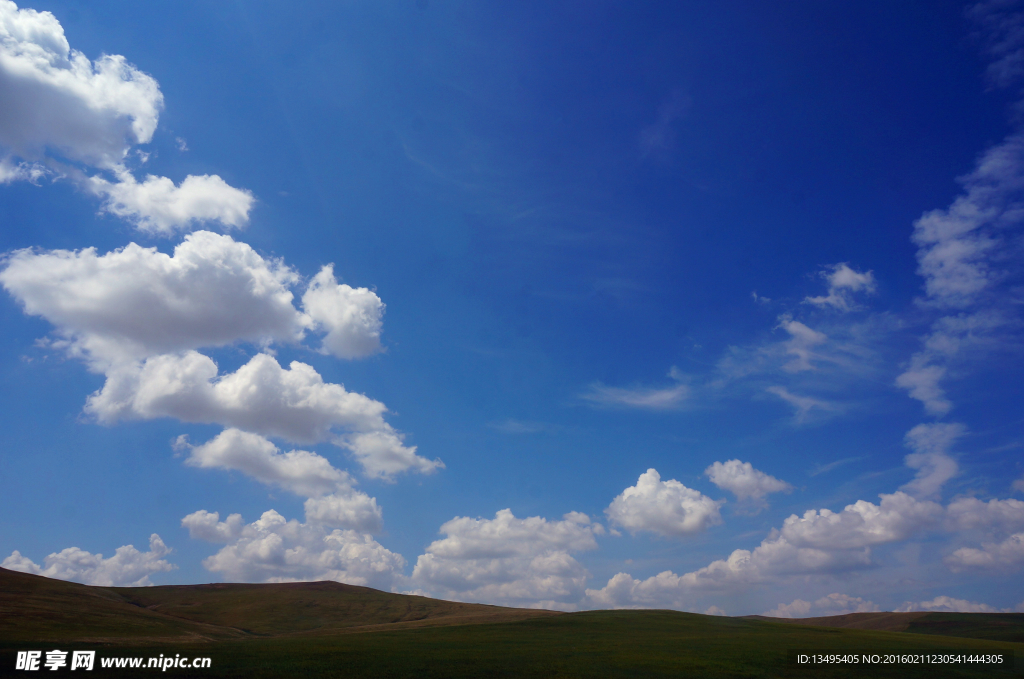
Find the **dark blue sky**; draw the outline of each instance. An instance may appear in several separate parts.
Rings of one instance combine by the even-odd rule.
[[[1,92],[14,112],[0,118],[0,148],[9,167],[42,168],[34,183],[15,176],[0,186],[4,405],[5,450],[0,457],[0,549],[7,565],[88,582],[155,582],[332,578],[450,598],[563,608],[626,605],[804,615],[882,607],[1013,609],[1024,596],[1014,538],[1024,526],[1020,357],[1020,176],[1016,145],[1018,88],[987,77],[997,36],[1016,50],[1012,11],[947,2],[483,3],[405,0],[369,3],[36,3],[30,9],[52,12],[72,48],[91,60],[117,54],[157,83],[164,102],[150,140],[126,135],[122,122],[144,119],[97,80],[77,91],[42,66],[26,75],[14,58],[50,44],[11,27],[44,20],[5,4]],[[211,342],[202,329],[250,302],[227,299],[226,282],[186,284],[180,307],[118,302],[156,269],[123,274],[113,292],[96,292],[95,271],[75,280],[46,272],[54,250],[114,252],[132,242],[168,254],[200,229],[224,234],[296,272],[284,285],[308,316],[300,339],[244,333]],[[317,436],[282,434],[301,408],[241,413],[191,397],[145,405],[147,365],[193,351],[214,359],[222,382],[267,351],[282,367],[299,360],[329,382],[387,405],[374,436],[397,432],[416,453],[393,473],[373,472],[384,458],[352,441],[362,430],[341,417]],[[386,306],[379,348],[350,356],[319,346],[331,324],[299,301],[321,267],[331,263],[338,282],[371,289]],[[376,498],[375,521],[315,522],[308,504],[325,492],[298,489],[291,450],[304,450],[352,477],[329,497]],[[19,117],[45,89],[81,129],[70,143],[40,113],[39,140],[25,142]],[[186,201],[185,177],[220,176],[210,204],[250,199],[236,221]],[[142,552],[121,577],[111,563],[60,571],[60,551],[73,546],[108,559],[126,543]],[[175,219],[156,229],[156,194],[116,194],[149,175],[170,178]],[[218,458],[212,443],[227,427],[279,449],[259,463],[255,446]],[[86,404],[91,394],[131,372],[135,381],[116,416]],[[357,568],[319,545],[337,529],[373,548]],[[135,350],[122,316],[182,337]],[[93,114],[123,155],[99,161],[86,156]],[[228,530],[230,513],[250,524],[271,508],[296,523],[289,537],[264,526]],[[222,547],[204,542],[194,512],[218,512]],[[202,302],[224,307],[208,320],[191,316]],[[269,539],[285,546],[278,556],[253,556]],[[941,210],[935,239],[920,217]],[[172,550],[144,552],[152,532]],[[118,344],[115,353],[89,343],[99,336]],[[733,459],[728,478],[710,470]],[[92,107],[75,119],[76,96]]]

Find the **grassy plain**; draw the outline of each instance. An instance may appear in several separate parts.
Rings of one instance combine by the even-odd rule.
[[[1024,675],[1024,642],[978,638],[985,634],[1020,639],[1024,616],[972,618],[972,614],[928,614],[899,622],[921,626],[924,633],[799,624],[762,619],[717,617],[670,611],[595,611],[566,614],[451,603],[329,583],[299,583],[292,585],[220,585],[144,588],[95,588],[0,571],[0,675],[29,675],[13,670],[16,650],[96,650],[98,656],[208,656],[214,661],[210,670],[94,670],[88,677],[119,677],[163,674],[176,677],[277,677],[436,678],[523,677],[999,677]],[[822,653],[999,652],[1016,655],[1016,669],[985,666],[796,666],[791,657],[797,651]]]

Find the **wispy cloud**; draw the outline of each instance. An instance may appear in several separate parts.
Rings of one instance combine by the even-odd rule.
[[[822,465],[816,465],[815,468],[808,472],[808,475],[812,477],[828,472],[836,468],[846,464],[865,459],[865,456],[859,456],[846,458]]]
[[[596,406],[634,408],[652,410],[671,410],[679,407],[686,401],[690,394],[690,388],[686,385],[680,384],[665,388],[621,388],[607,386],[596,382],[588,391],[581,394],[580,398]]]
[[[489,423],[487,426],[502,433],[511,434],[531,434],[551,431],[555,425],[539,422],[518,420],[509,418],[502,421]]]
[[[766,391],[779,397],[788,403],[795,409],[794,420],[798,423],[802,423],[806,421],[811,410],[815,409],[827,412],[836,410],[836,406],[828,402],[810,397],[793,394],[781,386],[767,387]]]

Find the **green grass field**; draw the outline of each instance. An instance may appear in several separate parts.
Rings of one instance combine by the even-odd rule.
[[[0,571],[0,676],[53,676],[67,671],[31,673],[14,670],[16,650],[96,650],[99,656],[206,656],[212,658],[211,670],[96,670],[84,676],[269,677],[986,677],[1024,676],[1024,615],[924,614],[906,623],[920,631],[901,632],[806,625],[757,619],[717,617],[669,611],[602,611],[556,614],[439,601],[329,583],[297,583],[293,585],[221,585],[143,588],[95,588]],[[797,666],[791,659],[796,650],[821,653],[1000,652],[1016,656],[1017,668],[982,666]]]

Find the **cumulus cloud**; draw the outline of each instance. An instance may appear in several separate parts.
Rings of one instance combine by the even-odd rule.
[[[246,525],[238,514],[230,515],[227,521],[221,523],[217,512],[198,511],[185,517],[181,522],[193,538],[226,544],[217,553],[203,561],[204,568],[212,572],[221,573],[228,581],[249,582],[281,582],[331,580],[350,584],[390,590],[400,576],[406,560],[376,542],[368,533],[353,529],[333,529],[307,514],[305,523],[286,519],[276,511],[268,510],[257,521]]]
[[[265,436],[274,436],[297,442],[316,442],[330,439],[333,443],[349,448],[368,476],[389,479],[397,473],[409,470],[430,473],[444,466],[440,460],[430,461],[415,455],[416,448],[403,446],[401,436],[382,418],[387,409],[383,404],[360,394],[349,392],[340,384],[326,383],[311,366],[295,361],[284,370],[273,356],[259,353],[233,373],[218,376],[218,368],[210,357],[191,351],[185,353],[159,356],[110,370],[103,388],[89,397],[85,410],[101,422],[109,424],[120,420],[172,417],[185,422],[214,423]]]
[[[878,606],[872,602],[859,597],[854,597],[839,593],[833,593],[812,602],[797,599],[789,604],[780,604],[774,609],[762,614],[771,617],[786,618],[819,617],[862,612],[875,612],[879,610]]]
[[[360,394],[349,392],[340,384],[326,383],[311,366],[295,361],[285,369],[269,354],[259,353],[234,372],[219,376],[217,366],[211,358],[194,351],[157,356],[110,370],[103,388],[89,397],[85,410],[107,425],[121,420],[173,417],[186,422],[213,423],[298,442],[315,442],[327,439],[334,427],[362,431],[372,431],[388,427],[383,418],[385,405]]]
[[[994,499],[985,502],[972,497],[963,497],[953,501],[946,507],[946,529],[957,531],[983,531],[987,530],[1010,531],[1024,527],[1024,502],[1013,499],[998,500]]]
[[[847,311],[857,308],[852,298],[853,293],[863,292],[868,295],[876,290],[876,284],[872,271],[858,272],[851,268],[845,263],[840,263],[826,268],[821,274],[828,282],[828,294],[824,296],[810,297],[805,298],[803,302],[822,307],[830,307],[842,311]]]
[[[943,485],[958,473],[959,469],[957,462],[948,453],[954,442],[966,433],[966,427],[960,423],[939,424],[941,423],[917,425],[905,435],[905,444],[915,451],[905,457],[905,465],[918,471],[915,478],[900,488],[916,497],[923,498],[937,497]]]
[[[18,250],[5,257],[0,282],[30,315],[43,317],[56,326],[59,334],[71,350],[103,365],[160,354],[245,341],[262,342],[273,340],[288,342],[300,340],[309,321],[292,305],[293,295],[289,288],[298,281],[298,275],[283,263],[264,259],[249,246],[222,235],[202,231],[187,235],[171,256],[133,243],[100,256],[93,247],[79,251],[55,251]]]
[[[1024,531],[1010,536],[1000,543],[984,543],[981,549],[973,548],[960,548],[943,560],[954,572],[959,572],[972,569],[988,569],[1015,570],[1024,565]]]
[[[173,570],[177,567],[164,559],[171,551],[156,533],[150,535],[148,552],[139,552],[132,544],[116,548],[114,556],[104,559],[101,553],[93,554],[74,546],[46,556],[42,567],[15,551],[0,564],[3,568],[57,579],[73,581],[95,586],[152,586],[149,576],[155,573]]]
[[[872,565],[871,546],[900,541],[935,525],[941,520],[943,508],[935,502],[923,502],[901,492],[889,495],[882,495],[880,504],[862,501],[849,505],[840,512],[809,510],[802,516],[792,515],[786,519],[781,530],[774,530],[755,550],[736,549],[725,559],[715,561],[700,569],[680,575],[667,570],[645,580],[638,580],[625,573],[616,574],[603,589],[587,589],[587,596],[595,605],[618,607],[653,607],[666,606],[685,608],[695,593],[732,590],[795,575],[842,573]]]
[[[808,600],[796,599],[789,604],[780,603],[777,607],[761,614],[769,617],[784,618],[798,618],[809,617],[812,605]]]
[[[29,160],[41,158],[50,148],[68,159],[103,168],[112,168],[122,160],[132,144],[150,142],[164,102],[157,81],[128,63],[121,55],[105,55],[93,63],[81,52],[71,49],[60,23],[52,13],[18,8],[14,2],[3,0],[0,4],[0,97],[5,103],[0,118],[0,144],[10,152]]]
[[[324,331],[323,350],[341,358],[359,358],[378,351],[384,305],[376,294],[364,288],[355,289],[335,282],[332,265],[325,266],[309,284],[302,299],[305,313],[295,308],[291,288],[300,282],[298,274],[282,262],[264,258],[246,244],[212,232],[200,231],[186,235],[171,255],[133,244],[101,255],[93,247],[79,251],[19,249],[4,258],[0,284],[22,304],[27,314],[43,317],[55,325],[64,342],[77,353],[105,364],[160,354],[247,341],[258,343],[300,341],[307,330]]]
[[[89,177],[87,187],[92,193],[105,199],[101,209],[106,212],[127,219],[143,231],[158,235],[169,236],[177,230],[195,223],[218,222],[224,226],[238,228],[246,225],[255,200],[251,192],[230,186],[218,175],[187,176],[177,187],[170,178],[149,175],[140,183],[124,169],[117,171],[117,181],[111,182],[99,176]]]
[[[704,472],[715,485],[734,494],[739,501],[750,500],[761,503],[768,494],[779,492],[790,492],[793,487],[789,484],[754,468],[751,463],[734,459],[723,462],[716,462],[709,466]]]
[[[151,142],[164,101],[156,80],[117,55],[105,55],[94,61],[70,47],[60,23],[52,13],[18,8],[14,1],[0,1],[0,97],[5,103],[0,115],[0,183],[19,180],[35,181],[43,175],[70,177],[86,190],[105,198],[102,210],[127,218],[143,230],[166,236],[195,222],[216,221],[231,228],[245,225],[254,200],[251,193],[231,187],[217,175],[189,176],[176,188],[170,179],[151,175],[139,184],[123,164],[132,146]],[[91,176],[81,170],[82,166],[98,172]],[[114,181],[102,176],[105,171]]]
[[[328,526],[351,529],[368,533],[376,533],[382,529],[382,513],[374,498],[370,497],[364,493],[351,490],[340,490],[335,493],[307,499],[304,505],[307,522]]]
[[[977,603],[961,599],[957,599],[947,596],[938,596],[931,601],[917,602],[906,602],[896,609],[896,612],[928,611],[933,612],[1001,612],[1000,610],[983,603]]]
[[[295,450],[284,453],[267,439],[261,436],[231,428],[225,430],[213,439],[203,444],[195,446],[189,445],[183,437],[179,437],[177,448],[191,450],[186,465],[204,468],[216,468],[239,471],[259,482],[280,487],[300,495],[308,496],[318,496],[338,490],[350,490],[353,481],[347,473],[333,467],[328,460],[312,452]]]
[[[585,514],[574,512],[566,514],[561,521],[549,521],[541,517],[516,518],[509,509],[498,511],[493,519],[458,517],[442,525],[440,531],[447,536],[432,543],[418,559],[412,575],[412,582],[426,591],[448,599],[517,606],[571,609],[582,599],[587,572],[570,553],[597,548],[595,537],[604,533],[603,526],[592,522]]]
[[[624,528],[634,534],[642,531],[651,532],[667,537],[680,537],[701,532],[721,522],[720,503],[674,480],[662,481],[658,472],[652,468],[641,475],[636,485],[627,488],[613,500],[605,512],[610,522]]]
[[[75,252],[19,250],[7,256],[0,271],[0,284],[21,303],[26,313],[43,317],[55,325],[58,338],[50,343],[86,360],[92,370],[106,374],[105,385],[87,399],[85,411],[107,425],[119,420],[173,417],[186,422],[215,423],[249,432],[304,443],[328,440],[349,449],[368,475],[388,479],[407,469],[428,473],[444,465],[418,456],[384,420],[384,404],[346,390],[342,385],[326,383],[311,366],[295,361],[284,370],[271,355],[260,353],[232,374],[220,375],[215,362],[195,349],[238,343],[299,342],[309,329],[326,331],[324,349],[346,358],[359,357],[379,348],[381,302],[373,292],[336,285],[331,266],[324,267],[308,288],[302,300],[309,314],[294,308],[292,288],[300,277],[282,262],[264,259],[249,246],[225,235],[202,231],[187,235],[171,255],[133,244],[100,256],[93,248]]]
[[[384,305],[376,294],[366,288],[353,288],[344,284],[338,285],[333,273],[333,265],[327,265],[314,277],[302,298],[303,308],[317,328],[327,330],[322,342],[322,351],[343,358],[357,358],[370,355],[381,350],[380,338]]]

